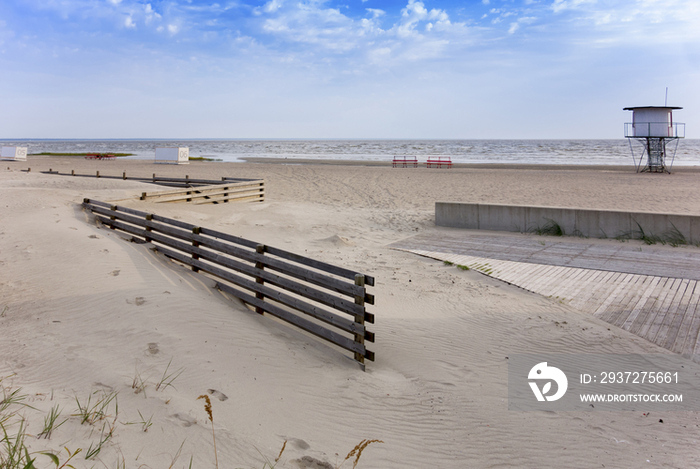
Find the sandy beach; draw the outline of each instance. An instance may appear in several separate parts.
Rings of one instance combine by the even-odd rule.
[[[470,271],[386,247],[390,244],[418,233],[438,236],[453,229],[434,227],[435,201],[457,201],[700,214],[700,199],[693,196],[700,182],[700,170],[685,167],[671,175],[636,174],[632,167],[559,167],[465,166],[452,169],[400,168],[363,164],[286,164],[282,161],[235,163],[194,162],[177,167],[136,160],[90,161],[80,158],[31,156],[27,162],[0,162],[0,383],[6,396],[17,389],[26,404],[6,423],[16,430],[19,417],[26,419],[26,444],[30,452],[55,451],[62,464],[78,447],[83,450],[69,463],[79,468],[213,468],[261,468],[274,461],[287,441],[276,468],[337,468],[351,449],[363,439],[378,439],[364,450],[357,468],[686,468],[699,466],[700,414],[692,412],[645,413],[641,412],[516,412],[507,410],[508,356],[514,353],[670,353],[665,350],[566,305]],[[375,316],[376,358],[363,373],[348,355],[280,322],[256,314],[213,289],[214,282],[92,223],[79,204],[85,197],[110,202],[215,229],[375,276],[376,305],[367,307]],[[140,202],[137,195],[159,187],[131,180],[42,174],[50,168],[55,172],[135,177],[163,176],[219,179],[223,176],[266,179],[266,202],[194,206]],[[90,424],[75,414],[88,403],[105,402],[105,418]],[[39,438],[46,414],[58,405],[63,423],[49,438]],[[210,423],[199,395],[211,397],[217,458]],[[37,454],[36,467],[56,467],[48,457]],[[88,449],[105,440],[98,454],[86,460]]]

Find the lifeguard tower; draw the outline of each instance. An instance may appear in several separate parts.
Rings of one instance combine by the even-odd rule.
[[[625,136],[629,142],[637,172],[662,172],[670,173],[678,144],[679,139],[685,137],[685,124],[673,122],[672,111],[682,109],[681,107],[655,106],[647,106],[643,107],[628,107],[623,109],[633,112],[633,122],[625,124]],[[667,156],[667,140],[676,140],[671,159],[670,165],[666,166]],[[643,146],[638,163],[632,144],[632,139],[639,141]],[[647,158],[646,166],[642,166],[645,154]]]

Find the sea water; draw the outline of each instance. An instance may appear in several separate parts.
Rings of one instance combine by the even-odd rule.
[[[623,139],[599,140],[387,140],[275,139],[204,139],[184,140],[147,139],[141,140],[120,139],[116,140],[0,140],[1,145],[28,146],[28,153],[55,152],[71,153],[94,152],[132,153],[134,159],[154,159],[155,147],[189,147],[191,157],[202,157],[231,162],[243,161],[247,158],[287,158],[292,164],[294,160],[305,159],[357,160],[366,161],[390,161],[395,156],[414,156],[423,161],[432,156],[449,156],[454,163],[533,164],[556,165],[568,164],[579,165],[633,165],[633,152],[638,161],[643,148],[639,141]],[[673,165],[688,166],[700,164],[700,140],[667,140],[668,165],[673,157]]]

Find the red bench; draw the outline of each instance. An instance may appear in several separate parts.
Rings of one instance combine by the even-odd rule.
[[[109,154],[91,153],[87,153],[85,157],[87,159],[100,159],[98,160],[107,159],[114,159],[116,158],[114,154]]]
[[[437,167],[438,168],[446,167],[448,168],[452,168],[452,163],[450,157],[432,157],[427,160],[426,164],[427,168]]]
[[[392,167],[409,167],[410,164],[412,167],[417,168],[418,166],[418,162],[416,157],[397,157],[395,156],[392,163]]]

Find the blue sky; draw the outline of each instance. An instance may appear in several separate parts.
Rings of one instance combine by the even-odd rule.
[[[629,114],[622,107],[642,105],[663,105],[668,86],[668,105],[683,106],[674,119],[687,123],[686,137],[700,137],[700,1],[691,0],[486,0],[461,2],[452,0],[232,0],[209,1],[61,0],[4,0],[0,5],[0,138],[594,138],[621,138]]]

